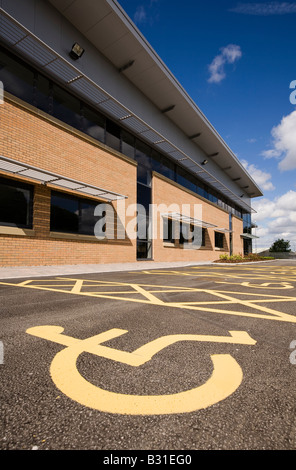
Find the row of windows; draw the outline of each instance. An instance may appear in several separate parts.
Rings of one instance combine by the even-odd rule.
[[[165,218],[163,221],[163,241],[175,244],[177,239],[179,241],[179,245],[183,245],[186,243],[192,243],[193,247],[195,243],[199,247],[205,247],[206,243],[206,228],[197,229],[197,231],[192,224],[181,222],[177,222],[172,219]],[[215,242],[215,248],[224,248],[224,234],[220,232],[215,232],[214,238]]]
[[[53,231],[77,234],[94,235],[94,230],[95,224],[105,215],[104,211],[100,216],[95,216],[95,208],[99,205],[96,201],[70,196],[58,192],[52,191],[51,198],[51,207],[50,230]],[[34,187],[28,184],[11,180],[4,178],[0,178],[0,224],[3,225],[29,229],[33,229],[33,207]],[[102,226],[104,232],[107,228]]]
[[[98,205],[98,202],[65,194],[57,191],[52,191],[51,196],[51,207],[50,230],[54,232],[60,232],[77,234],[94,235],[94,228],[99,219],[105,216],[105,212],[97,216],[95,214],[95,210]],[[33,201],[34,193],[33,186],[5,178],[0,178],[0,224],[3,225],[31,229],[33,226]],[[164,241],[175,243],[177,237],[181,246],[187,242],[195,243],[201,246],[205,246],[206,230],[197,231],[197,239],[194,241],[194,226],[183,223],[178,224],[179,235],[177,236],[175,221],[165,218],[163,224]],[[151,250],[151,242],[149,239],[148,233],[142,230],[138,243],[140,255],[144,253],[146,249]],[[223,234],[215,231],[215,247],[223,248]],[[147,218],[147,226],[144,220],[144,224],[148,231],[149,222]],[[103,232],[106,232],[106,223],[103,227]]]
[[[20,60],[7,51],[1,50],[0,55],[0,79],[4,84],[5,90],[62,121],[129,157],[135,159],[141,167],[152,171],[156,171],[234,214],[242,218],[242,210],[222,195],[200,181],[193,175],[174,163],[166,157],[135,137],[117,124],[89,106]],[[138,181],[141,181],[141,174],[138,172]],[[144,170],[142,178],[146,178]]]

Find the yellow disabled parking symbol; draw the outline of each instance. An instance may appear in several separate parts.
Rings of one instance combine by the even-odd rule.
[[[213,366],[212,375],[205,383],[195,388],[178,393],[163,395],[131,395],[112,392],[93,385],[80,375],[76,365],[79,355],[85,352],[135,367],[140,366],[151,360],[153,356],[166,347],[180,341],[193,341],[253,345],[257,342],[251,338],[247,332],[241,331],[229,331],[230,336],[220,336],[181,334],[162,336],[150,342],[131,352],[122,351],[103,345],[102,343],[127,333],[127,330],[117,329],[112,329],[86,339],[81,340],[63,334],[64,329],[59,326],[37,326],[27,330],[28,334],[51,341],[65,346],[66,347],[55,355],[50,367],[50,373],[53,381],[58,389],[68,397],[84,406],[104,412],[121,414],[138,415],[154,415],[191,412],[208,407],[230,396],[240,386],[243,376],[242,369],[235,359],[229,354],[217,354],[211,355]]]

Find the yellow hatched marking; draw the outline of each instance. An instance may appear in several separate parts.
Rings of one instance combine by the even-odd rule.
[[[8,282],[0,282],[0,285],[5,285],[57,292],[68,294],[81,295],[96,298],[102,298],[155,305],[208,312],[231,315],[289,322],[296,323],[296,317],[267,307],[257,303],[296,301],[296,297],[284,296],[278,296],[267,294],[259,294],[247,292],[241,292],[225,291],[197,288],[188,288],[176,286],[163,286],[157,285],[116,282],[90,280],[70,278],[55,278],[60,281],[60,285],[48,286],[34,284],[37,280],[27,280],[16,284]],[[183,292],[193,294],[206,294],[219,298],[219,300],[208,300],[172,302],[160,300],[155,294],[160,294],[164,292],[171,293]],[[98,290],[93,292],[81,290],[86,287],[106,287],[110,288],[115,287],[126,287],[132,289],[127,291],[115,291],[104,290],[103,292]],[[222,309],[217,307],[228,304],[229,305],[237,304],[246,306],[252,310],[250,312],[246,312]],[[242,299],[233,296],[245,295],[252,298]],[[139,294],[141,298],[132,298],[131,295]],[[71,290],[62,288],[71,286]],[[210,307],[210,305],[216,306],[216,308]]]

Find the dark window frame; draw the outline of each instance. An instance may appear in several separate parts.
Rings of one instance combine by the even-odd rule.
[[[82,211],[84,204],[88,204],[94,208],[99,205],[105,203],[101,201],[97,201],[93,199],[81,197],[59,191],[51,190],[50,213],[50,231],[52,232],[65,233],[71,235],[76,235],[95,236],[94,229],[96,223],[100,220],[100,216],[95,216],[93,230],[88,232],[82,230],[81,226],[81,222],[83,218]],[[53,217],[54,217],[53,208],[53,197],[56,197],[62,198],[77,203],[78,210],[77,219],[78,227],[77,225],[77,230],[69,230],[62,228],[58,228],[52,224],[54,224]],[[103,232],[106,234],[107,229],[105,224]]]
[[[225,236],[223,232],[221,232],[215,231],[215,248],[224,248],[224,242]]]
[[[26,215],[27,223],[23,224],[14,222],[7,222],[1,221],[1,213],[0,216],[0,226],[15,227],[27,229],[33,229],[33,220],[34,198],[34,185],[21,181],[7,178],[1,175],[0,180],[0,186],[2,182],[2,184],[7,186],[11,186],[13,188],[19,188],[20,190],[24,190],[29,192],[29,200],[27,204],[26,211]]]
[[[174,244],[176,243],[175,234],[175,222],[173,219],[169,218],[165,217],[167,218],[163,218],[163,242],[166,243],[170,243]],[[167,224],[167,231],[165,228],[165,224]]]

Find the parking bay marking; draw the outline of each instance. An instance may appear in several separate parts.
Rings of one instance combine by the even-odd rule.
[[[102,343],[127,333],[127,330],[117,329],[112,329],[86,339],[81,340],[62,334],[64,330],[61,326],[43,326],[29,328],[26,332],[31,335],[67,346],[55,355],[50,367],[50,374],[55,385],[68,397],[84,406],[101,411],[118,414],[139,415],[159,415],[191,412],[208,407],[223,400],[232,394],[241,384],[243,377],[242,369],[235,359],[229,354],[215,354],[210,356],[213,364],[213,371],[211,377],[203,384],[195,388],[174,394],[160,395],[131,395],[111,392],[96,386],[87,381],[79,372],[76,366],[77,359],[81,353],[86,352],[135,367],[139,367],[152,359],[155,354],[167,347],[181,341],[199,341],[235,344],[253,345],[257,343],[246,331],[229,331],[230,336],[180,334],[163,336],[149,342],[132,352],[121,351],[107,346],[103,346]]]

